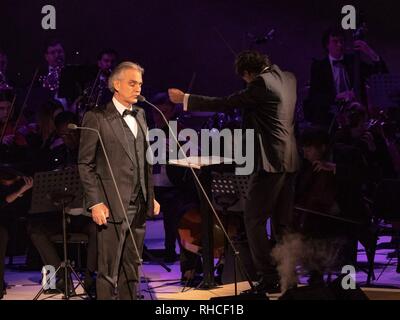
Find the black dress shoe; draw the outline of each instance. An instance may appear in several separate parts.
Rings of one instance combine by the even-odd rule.
[[[0,291],[0,299],[4,297],[3,296],[7,294],[7,292],[8,284],[5,282],[3,282],[3,288],[1,293]]]
[[[95,279],[91,276],[87,275],[85,275],[84,284],[85,289],[87,293],[92,299],[96,299],[96,283]]]
[[[281,291],[280,284],[278,281],[270,282],[264,281],[260,281],[262,282],[258,282],[251,288],[240,293],[243,294],[262,294],[271,293],[269,294],[276,293],[280,293]]]

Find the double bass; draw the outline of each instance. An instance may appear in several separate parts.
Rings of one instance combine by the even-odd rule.
[[[359,51],[355,49],[354,56],[354,67],[353,71],[354,75],[353,84],[353,88],[355,99],[355,101],[362,102],[362,86],[363,84],[361,80],[361,55]],[[362,40],[364,42],[367,31],[367,27],[365,22],[362,22],[358,28],[354,31],[353,36],[353,41]]]

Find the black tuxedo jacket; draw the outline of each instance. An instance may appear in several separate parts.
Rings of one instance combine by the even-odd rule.
[[[305,104],[305,111],[307,120],[317,123],[325,124],[329,124],[331,117],[329,113],[331,106],[335,104],[336,92],[332,68],[330,63],[329,56],[321,60],[314,60],[311,66],[310,85],[309,95]],[[371,75],[379,73],[387,73],[387,68],[385,62],[381,59],[377,62],[370,64],[361,61],[360,66],[361,99],[365,104],[366,100],[365,85],[366,81]],[[354,55],[348,54],[350,55],[344,55],[343,62],[349,79],[351,90],[354,86]]]
[[[124,132],[122,118],[112,101],[103,108],[96,108],[86,113],[82,123],[82,127],[88,127],[99,130],[101,136],[120,192],[125,210],[127,210],[131,196],[135,186],[133,184],[134,164],[136,161],[130,154]],[[90,208],[94,205],[102,202],[106,204],[110,210],[115,221],[122,221],[124,217],[118,198],[98,137],[96,133],[88,130],[82,130],[81,134],[78,161],[78,165],[80,176],[83,186],[85,196],[86,208]],[[147,197],[146,201],[147,205],[147,214],[150,218],[154,215],[153,208],[154,192],[152,178],[152,167],[146,160],[146,177]],[[144,110],[138,107],[139,111],[136,117],[138,124],[138,130],[142,130],[145,137],[147,132],[147,127]],[[146,140],[146,151],[148,148],[148,143]],[[138,156],[146,157],[145,153]]]
[[[188,102],[188,110],[193,111],[211,111],[222,112],[226,111],[230,108],[241,108],[243,111],[243,129],[255,129],[255,149],[258,168],[272,173],[291,172],[297,171],[299,165],[297,147],[294,132],[294,116],[296,100],[296,80],[293,74],[279,70],[279,66],[273,65],[269,71],[261,74],[253,81],[248,84],[247,88],[224,98],[198,96],[200,95],[190,95]]]

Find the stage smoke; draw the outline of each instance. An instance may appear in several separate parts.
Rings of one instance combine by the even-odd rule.
[[[277,269],[279,273],[282,292],[297,284],[298,275],[303,274],[308,274],[311,272],[318,272],[322,273],[328,271],[334,267],[337,262],[338,254],[343,243],[339,240],[317,239],[307,239],[302,235],[298,233],[293,233],[284,235],[281,242],[276,245],[272,252],[272,256],[277,264]]]

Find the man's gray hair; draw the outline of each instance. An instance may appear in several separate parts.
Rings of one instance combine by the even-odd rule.
[[[144,71],[144,69],[138,64],[128,61],[126,61],[121,63],[117,66],[115,68],[112,72],[108,80],[108,87],[110,91],[114,93],[115,92],[114,85],[115,84],[113,84],[115,80],[120,80],[122,72],[128,69],[134,69],[138,71],[143,75]]]

